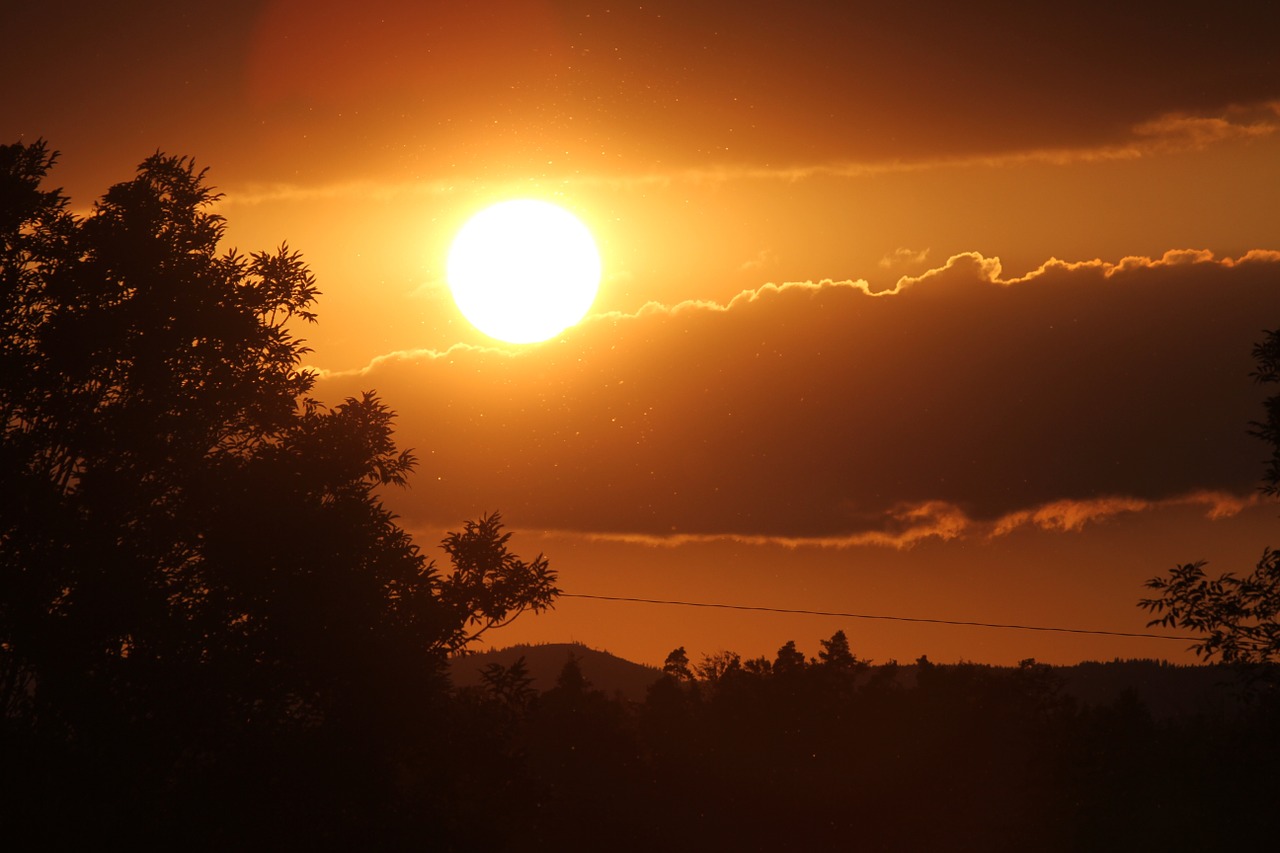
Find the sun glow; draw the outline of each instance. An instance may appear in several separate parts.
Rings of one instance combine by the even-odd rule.
[[[453,297],[463,315],[484,334],[511,343],[532,343],[548,340],[581,320],[594,302],[601,275],[601,260],[589,230],[574,215],[556,205],[536,200],[517,200],[498,203],[474,215],[454,238],[447,262],[447,278]]]

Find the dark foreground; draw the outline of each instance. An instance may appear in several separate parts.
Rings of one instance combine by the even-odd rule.
[[[1275,804],[1280,736],[1275,696],[1228,678],[1192,711],[1154,713],[1133,689],[1092,705],[1066,693],[1061,671],[1030,662],[1012,670],[967,664],[868,667],[857,661],[740,661],[728,655],[661,677],[639,703],[595,690],[572,661],[552,688],[538,693],[520,667],[490,667],[480,686],[440,691],[410,714],[371,712],[351,725],[254,732],[198,743],[138,721],[103,721],[98,738],[53,742],[7,726],[3,745],[3,833],[16,850],[117,841],[139,848],[194,849],[276,848],[482,850],[1227,850],[1275,839],[1280,820]]]

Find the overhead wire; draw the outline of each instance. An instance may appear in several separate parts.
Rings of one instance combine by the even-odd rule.
[[[1186,636],[1062,627],[904,616],[745,605],[719,602],[705,602],[561,592],[560,597],[605,601],[720,609],[845,618],[977,627],[1120,637],[1188,641],[1196,641],[1203,638]]]

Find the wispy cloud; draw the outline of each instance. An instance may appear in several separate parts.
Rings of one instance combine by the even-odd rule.
[[[398,181],[350,180],[335,183],[295,184],[285,182],[251,183],[226,188],[216,207],[220,209],[260,206],[265,204],[358,199],[380,201],[404,198],[427,198],[445,196],[458,191],[457,182],[444,180],[422,181]]]
[[[1062,500],[1005,515],[989,527],[989,536],[1003,536],[1023,527],[1033,527],[1045,530],[1064,532],[1079,531],[1088,525],[1102,523],[1125,514],[1151,512],[1175,507],[1192,506],[1204,507],[1207,519],[1218,520],[1231,517],[1258,503],[1257,495],[1241,496],[1220,491],[1197,491],[1186,495],[1158,500],[1146,500],[1132,497],[1116,496],[1082,500]]]
[[[884,528],[834,536],[787,536],[732,533],[656,533],[584,531],[570,528],[521,531],[566,538],[664,548],[723,542],[790,549],[848,549],[874,547],[907,550],[931,540],[991,539],[1006,536],[1026,527],[1057,533],[1079,533],[1089,526],[1104,524],[1126,514],[1153,513],[1184,507],[1201,507],[1208,520],[1216,521],[1232,517],[1259,503],[1257,495],[1242,496],[1221,492],[1200,491],[1159,501],[1125,497],[1057,501],[1003,516],[993,522],[972,519],[954,504],[937,501],[899,507],[884,515]]]
[[[981,155],[926,157],[913,159],[828,161],[782,166],[723,163],[645,172],[615,173],[576,171],[547,178],[559,187],[604,187],[614,189],[638,189],[684,185],[697,186],[749,181],[796,183],[818,178],[852,179],[950,169],[999,169],[1040,164],[1059,166],[1133,160],[1199,150],[1226,143],[1271,137],[1280,129],[1280,102],[1268,102],[1249,108],[1234,108],[1220,115],[1168,114],[1134,125],[1125,139],[1098,145],[1036,148]],[[350,180],[329,184],[302,185],[280,182],[247,184],[227,187],[220,207],[251,206],[280,202],[357,199],[379,200],[440,197],[471,189],[483,182],[479,176],[461,175],[450,178],[413,181]]]
[[[456,343],[443,350],[427,348],[394,351],[377,356],[361,367],[346,369],[330,369],[312,365],[304,365],[300,368],[315,374],[318,380],[336,380],[369,376],[390,365],[412,365],[424,362],[447,360],[465,354],[478,354],[502,357],[514,357],[520,355],[521,349],[513,345],[507,347],[497,346],[485,346],[462,343]]]
[[[775,262],[776,258],[775,254],[770,250],[766,249],[762,249],[755,257],[743,262],[739,267],[740,271],[760,271]]]
[[[915,266],[925,263],[931,250],[927,248],[920,250],[915,250],[898,246],[892,254],[883,256],[877,264],[883,269],[906,266]]]
[[[583,531],[568,529],[535,531],[543,534],[579,538],[589,541],[631,544],[657,548],[673,548],[687,545],[726,542],[757,546],[773,546],[791,549],[809,548],[842,549],[868,546],[907,549],[929,539],[948,541],[963,536],[972,523],[955,507],[942,502],[930,502],[916,506],[898,508],[884,515],[889,529],[878,529],[837,536],[811,536],[807,537],[726,533],[681,533],[655,534],[622,532],[618,533]]]

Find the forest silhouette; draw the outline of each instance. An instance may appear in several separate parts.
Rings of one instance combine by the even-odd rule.
[[[156,153],[80,218],[47,182],[56,154],[42,142],[0,146],[0,508],[0,832],[20,850],[77,844],[194,849],[688,849],[1209,850],[1275,836],[1274,773],[1280,751],[1275,694],[1255,691],[1193,714],[1155,717],[1134,694],[1090,705],[1064,694],[1056,670],[1029,660],[1013,669],[916,661],[908,678],[859,658],[842,631],[823,641],[815,659],[787,641],[773,658],[746,660],[726,651],[695,661],[676,648],[641,702],[597,691],[572,658],[549,689],[535,690],[523,660],[486,668],[478,685],[454,689],[446,665],[488,630],[555,603],[557,578],[546,557],[518,558],[497,512],[466,523],[440,543],[451,565],[438,568],[397,524],[379,494],[406,483],[416,460],[393,442],[393,411],[372,391],[330,406],[314,399],[298,329],[315,320],[316,280],[289,247],[246,255],[219,250],[226,223],[212,208],[218,197],[190,159]]]

